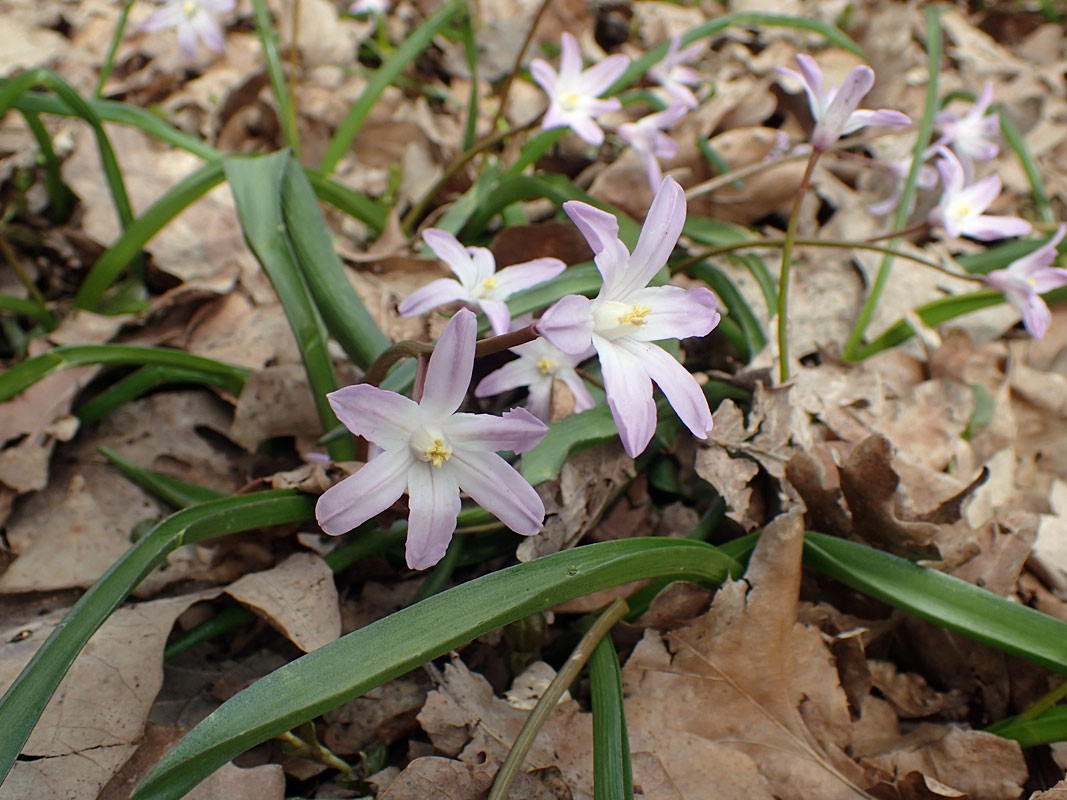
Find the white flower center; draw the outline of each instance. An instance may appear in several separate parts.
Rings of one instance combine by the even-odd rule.
[[[578,109],[582,105],[583,95],[577,91],[562,92],[559,98],[560,107],[566,112],[572,112]]]
[[[553,373],[557,363],[555,359],[547,357],[540,357],[536,363],[536,365],[542,374],[548,375]]]
[[[199,4],[198,0],[185,0],[182,5],[182,12],[185,17],[190,18],[194,16],[199,9]]]
[[[633,334],[647,323],[647,316],[653,311],[650,306],[637,303],[628,304],[617,301],[600,301],[594,311],[594,328],[597,333],[610,341],[622,337]]]
[[[428,428],[424,426],[418,429],[411,437],[410,446],[415,457],[420,460],[430,463],[436,468],[441,468],[444,462],[448,461],[452,454],[452,449],[442,433],[437,428]]]
[[[955,220],[960,220],[969,219],[974,216],[974,211],[968,202],[961,200],[954,200],[947,205],[946,212],[946,217]]]

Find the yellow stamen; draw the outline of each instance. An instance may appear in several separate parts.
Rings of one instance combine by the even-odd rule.
[[[491,289],[497,285],[499,281],[497,277],[489,277],[483,281],[483,287],[487,289]]]
[[[199,10],[199,3],[195,0],[185,0],[182,6],[182,10],[185,17],[191,17]]]
[[[425,460],[437,468],[441,468],[444,462],[450,459],[451,453],[451,448],[446,445],[442,439],[435,439],[434,443],[425,450]]]
[[[572,111],[576,109],[580,102],[581,98],[581,94],[578,92],[569,92],[561,96],[560,100],[560,104],[565,111]]]
[[[636,326],[642,326],[647,323],[645,318],[651,311],[651,307],[646,305],[640,305],[636,303],[625,313],[620,315],[619,320],[619,324],[628,324]]]
[[[542,374],[548,374],[553,370],[556,365],[556,360],[548,357],[540,357],[538,360],[536,365]]]

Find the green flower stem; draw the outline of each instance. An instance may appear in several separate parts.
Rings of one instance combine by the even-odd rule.
[[[607,636],[613,626],[626,615],[629,609],[625,600],[616,599],[605,610],[581,640],[538,701],[523,727],[496,776],[488,800],[505,800],[509,797],[512,784],[531,746],[564,692],[577,678],[581,670],[592,655],[600,640]]]
[[[779,361],[779,379],[783,384],[791,376],[788,361],[788,288],[791,269],[792,252],[796,236],[796,229],[803,199],[807,192],[812,174],[822,151],[817,149],[812,149],[805,171],[795,197],[782,248],[782,259],[777,302]]]
[[[69,221],[73,213],[76,198],[72,190],[62,179],[60,160],[55,152],[49,132],[41,121],[38,114],[28,111],[20,111],[38,145],[40,156],[45,172],[44,183],[51,205],[49,216],[52,221],[58,224],[64,224]]]
[[[795,247],[823,247],[835,249],[852,249],[879,252],[895,257],[912,261],[958,279],[984,283],[981,277],[974,275],[953,271],[934,261],[887,246],[879,245],[864,241],[804,239],[796,238],[793,243]],[[685,272],[693,265],[709,258],[741,250],[764,248],[782,248],[786,241],[782,238],[766,238],[741,241],[718,246],[701,251],[671,266],[672,272]]]
[[[927,88],[923,114],[919,124],[917,138],[911,165],[895,212],[893,228],[900,229],[905,226],[916,193],[919,174],[922,164],[922,156],[930,141],[934,116],[938,109],[938,82],[942,51],[940,17],[940,7],[932,5],[925,8],[926,30],[926,47],[928,55]],[[857,360],[865,332],[873,317],[874,311],[889,279],[893,257],[886,254],[841,356],[847,361]],[[896,241],[890,241],[891,248]]]
[[[27,292],[40,309],[46,309],[46,301],[25,269],[5,237],[0,232],[0,253],[3,257]],[[55,320],[51,319],[51,327],[55,327]]]
[[[387,348],[367,370],[363,382],[376,386],[380,385],[391,368],[399,361],[404,358],[430,355],[434,351],[435,344],[408,340],[404,340]],[[536,327],[532,324],[524,328],[504,334],[483,339],[477,342],[475,353],[476,358],[482,357],[530,342],[538,337]]]
[[[1009,722],[1013,725],[1021,725],[1034,719],[1059,703],[1067,694],[1067,680],[1064,680],[1050,690],[1018,715],[995,723],[987,728],[988,732],[997,733],[1000,726],[1004,723]]]
[[[117,50],[125,31],[129,15],[135,0],[127,0],[120,13],[102,66],[94,92],[94,98],[100,98],[104,87],[112,71]]]

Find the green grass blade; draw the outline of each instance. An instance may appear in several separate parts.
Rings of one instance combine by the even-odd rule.
[[[177,384],[207,385],[221,387],[233,394],[240,394],[244,382],[233,377],[165,365],[150,365],[141,368],[116,383],[79,407],[75,413],[83,425],[89,425],[98,421],[119,407],[163,385]]]
[[[1041,221],[1050,224],[1055,224],[1056,220],[1041,174],[1041,170],[1021,133],[1007,114],[1002,109],[998,114],[1001,133],[1018,158],[1028,178],[1036,210]]]
[[[45,186],[51,205],[50,219],[58,224],[65,224],[72,216],[76,195],[62,179],[60,162],[55,152],[50,135],[37,114],[22,110],[22,115],[37,143],[45,172]]]
[[[298,161],[300,157],[300,141],[297,128],[295,110],[286,80],[284,69],[277,47],[277,36],[273,28],[270,12],[264,0],[252,0],[253,10],[257,33],[262,47],[269,77],[279,111],[279,118],[286,144],[292,149]]]
[[[162,473],[140,467],[126,459],[110,448],[102,447],[98,450],[114,466],[136,485],[177,509],[180,509],[228,497],[225,493],[172,477]]]
[[[373,237],[379,236],[385,226],[388,213],[384,207],[360,193],[330,178],[325,178],[310,170],[305,170],[315,192],[320,199],[342,212],[367,225]]]
[[[47,308],[32,300],[5,295],[0,295],[0,312],[8,312],[30,318],[42,324],[50,330],[55,328],[56,323],[54,318]]]
[[[461,150],[466,152],[474,145],[477,135],[477,124],[479,117],[480,88],[478,78],[478,64],[479,52],[474,31],[474,21],[472,11],[468,9],[461,22],[460,31],[467,67],[470,73],[470,92],[467,107]]]
[[[102,95],[104,87],[108,80],[113,68],[117,50],[124,36],[130,12],[136,0],[126,0],[116,22],[106,55],[100,69],[94,93],[94,98],[98,98]]]
[[[941,572],[920,566],[891,554],[849,541],[808,531],[805,535],[805,563],[859,592],[909,612],[927,621],[1060,674],[1067,674],[1067,623],[1046,615]]]
[[[758,319],[732,280],[719,268],[705,261],[691,265],[687,271],[690,275],[703,281],[713,290],[725,307],[728,314],[734,318],[744,333],[746,344],[746,351],[741,354],[745,361],[761,351],[768,342]]]
[[[65,368],[97,364],[108,365],[163,365],[187,369],[219,377],[228,381],[235,387],[242,387],[250,374],[249,370],[207,358],[167,348],[111,344],[95,345],[74,345],[55,348],[25,361],[0,374],[0,402],[6,401],[47,375]]]
[[[892,225],[894,231],[904,229],[917,191],[919,175],[926,150],[929,145],[934,123],[934,117],[938,110],[938,82],[941,68],[942,42],[940,19],[941,6],[930,5],[925,8],[927,67],[927,84],[923,113],[918,125],[916,142],[913,149],[911,165],[899,198]],[[879,300],[889,279],[894,258],[888,252],[883,258],[843,352],[844,360],[854,360],[856,352],[862,349],[862,342]],[[899,242],[897,237],[888,242],[889,248],[896,248]]]
[[[326,398],[326,394],[338,388],[327,346],[326,333],[322,319],[312,303],[297,263],[282,211],[282,190],[285,171],[294,160],[288,150],[266,156],[225,158],[223,162],[246,242],[270,279],[279,297],[300,351],[323,430],[331,430],[339,423]],[[347,437],[330,442],[329,451],[334,460],[351,460],[354,456],[353,441]]]
[[[294,159],[286,166],[281,189],[281,210],[285,226],[301,275],[328,329],[354,363],[365,370],[391,343],[372,318],[346,276],[344,266],[332,246],[331,234],[319,207],[311,184],[304,171]]]
[[[286,665],[229,700],[178,743],[134,791],[133,800],[161,800],[180,797],[216,769],[250,747],[293,728],[487,632],[574,597],[633,580],[667,575],[708,585],[718,585],[727,575],[728,561],[713,548],[702,543],[665,539],[629,539],[585,546],[501,570],[440,593],[364,627]]]
[[[623,700],[622,676],[615,648],[609,635],[601,639],[588,663],[592,712],[593,742],[594,794],[595,800],[632,800],[634,794],[631,759]]]
[[[297,491],[286,490],[265,492],[223,499],[179,511],[164,520],[126,552],[76,603],[37,651],[0,700],[0,783],[4,779],[50,698],[78,654],[92,635],[143,579],[178,546],[272,525],[312,521],[315,498]]]
[[[205,160],[217,160],[222,156],[219,151],[197,138],[176,129],[151,111],[115,101],[97,99],[86,102],[100,120],[133,127],[152,137],[191,153]],[[82,116],[61,98],[30,92],[19,92],[20,96],[14,103],[14,107],[22,111],[71,117]],[[15,83],[0,80],[0,112],[4,109],[2,98],[4,91]]]
[[[1029,719],[1010,717],[1000,721],[986,730],[1001,737],[1017,741],[1022,749],[1067,740],[1067,706],[1060,705],[1047,709],[1037,716]]]
[[[186,208],[223,181],[224,176],[221,162],[210,162],[186,176],[160,196],[141,216],[131,223],[108,249],[97,260],[81,285],[75,299],[76,307],[91,310],[98,308],[102,301],[105,293],[118,278],[124,268],[134,260],[151,238]]]
[[[466,8],[466,4],[460,0],[451,0],[424,21],[375,73],[360,97],[353,105],[334,134],[320,163],[318,171],[322,176],[332,173],[341,159],[351,148],[353,142],[374,105],[388,86],[400,75],[407,65],[428,47],[433,38],[457,13]]]
[[[716,35],[727,28],[735,26],[752,28],[779,27],[810,31],[822,35],[828,42],[853,53],[866,62],[867,57],[861,48],[842,31],[835,26],[815,19],[778,14],[757,12],[735,12],[725,14],[686,32],[682,37],[682,46]],[[669,48],[669,42],[662,42],[632,62],[628,69],[600,96],[607,97],[616,94],[645,75],[649,68],[662,60]]]
[[[506,168],[502,174],[502,179],[512,178],[521,174],[525,169],[533,164],[543,155],[560,141],[569,129],[565,127],[557,127],[546,130],[542,130],[535,134],[527,141],[523,145],[516,161]]]

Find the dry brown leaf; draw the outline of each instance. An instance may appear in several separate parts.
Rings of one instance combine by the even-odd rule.
[[[482,800],[493,783],[494,772],[483,766],[437,757],[416,758],[404,769],[380,796],[380,800],[425,800],[430,797],[444,796],[451,800]]]
[[[665,642],[649,631],[623,669],[631,747],[656,753],[669,773],[686,770],[684,757],[676,758],[673,749],[660,743],[667,733],[699,738],[736,751],[737,763],[751,758],[769,794],[782,798],[864,798],[862,771],[842,750],[849,744],[850,717],[831,657],[818,631],[795,622],[803,531],[801,516],[794,512],[775,521],[765,530],[750,561],[745,580],[728,583],[718,592],[710,612],[699,620],[669,635]]]
[[[226,592],[267,619],[297,646],[306,652],[314,650],[338,638],[341,633],[341,621],[337,594],[332,571],[321,557],[312,553],[295,553],[271,570],[247,574],[226,588]]]

